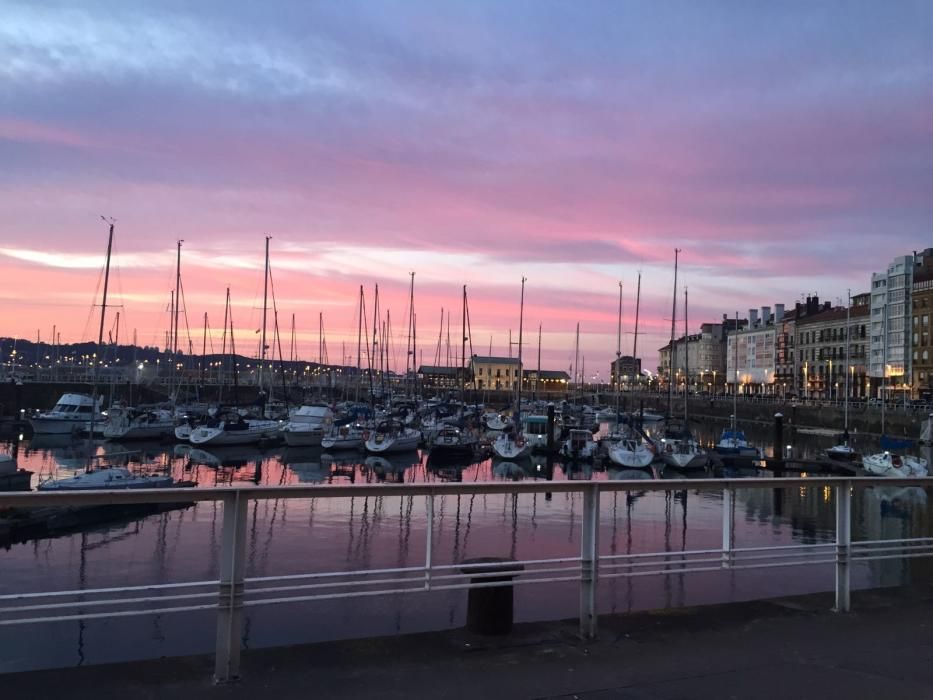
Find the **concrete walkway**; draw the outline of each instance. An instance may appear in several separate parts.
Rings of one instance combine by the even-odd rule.
[[[243,679],[237,684],[216,687],[209,681],[213,661],[207,656],[14,674],[0,676],[0,695],[4,699],[65,697],[69,700],[135,699],[139,698],[269,700],[324,698],[394,699],[401,698],[558,698],[648,700],[700,699],[801,700],[933,699],[933,587],[866,592],[854,596],[854,612],[844,615],[829,613],[830,597],[816,596],[600,618],[600,640],[587,644],[576,639],[574,622],[521,625],[506,639],[475,638],[459,631],[252,651],[244,654]]]

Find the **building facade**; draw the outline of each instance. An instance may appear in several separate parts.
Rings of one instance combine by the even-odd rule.
[[[814,309],[808,303],[807,312],[797,319],[797,346],[799,354],[799,375],[798,380],[802,397],[832,400],[838,400],[846,396],[846,386],[849,398],[862,398],[869,393],[868,372],[868,333],[871,303],[870,293],[853,296],[849,308],[839,306],[833,307],[827,302],[822,305],[814,298]]]
[[[673,358],[670,343],[659,350],[659,360],[658,375],[662,384],[666,385],[669,381],[672,365],[676,385],[681,392],[686,384],[692,392],[719,391],[725,382],[725,337],[730,328],[735,328],[735,321],[724,319],[723,323],[705,323],[700,326],[700,332],[676,339],[673,344]]]
[[[486,356],[473,355],[471,359],[470,367],[473,384],[473,388],[480,390],[497,390],[501,389],[510,390],[516,388],[521,367],[517,358]]]
[[[914,255],[895,257],[884,272],[874,273],[871,280],[870,325],[870,350],[869,373],[874,388],[879,392],[883,380],[896,382],[910,375],[909,326],[911,311],[910,295],[912,286]]]
[[[623,389],[631,388],[641,377],[641,359],[630,356],[623,356],[611,362],[610,369],[610,385],[616,389],[617,376],[621,382],[618,388]]]
[[[914,397],[926,400],[933,399],[933,335],[930,328],[930,319],[933,314],[933,271],[927,270],[915,271],[912,284],[911,305],[912,310],[911,329],[911,364],[912,370],[911,383],[914,388]]]
[[[740,393],[751,394],[775,394],[777,358],[776,330],[783,322],[784,308],[783,304],[777,304],[773,315],[769,306],[764,306],[759,309],[749,309],[746,327],[728,335],[726,345],[726,383],[733,388],[738,385]]]

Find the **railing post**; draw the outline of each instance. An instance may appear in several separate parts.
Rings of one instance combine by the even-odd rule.
[[[434,495],[429,493],[426,497],[426,541],[425,564],[425,573],[424,590],[430,590],[431,586],[431,573],[433,558],[433,531],[434,509]]]
[[[245,541],[248,499],[237,489],[224,497],[217,624],[214,683],[229,683],[237,680],[239,676],[240,651],[245,563]]]
[[[851,482],[847,481],[835,486],[836,512],[836,555],[835,578],[835,612],[848,612],[850,608],[850,556],[851,534]]]
[[[585,639],[594,639],[597,633],[596,590],[598,575],[599,490],[597,483],[592,483],[583,491],[583,518],[581,543],[580,636]]]
[[[730,568],[732,561],[733,535],[733,515],[734,489],[728,486],[723,489],[722,506],[722,568]]]

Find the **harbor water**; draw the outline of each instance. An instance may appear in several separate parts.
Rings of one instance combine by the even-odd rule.
[[[186,508],[51,537],[4,544],[0,551],[0,594],[216,580],[223,506],[205,501]],[[172,445],[98,443],[95,451],[133,469],[161,470],[204,487],[227,488],[238,484],[285,485],[546,479],[588,479],[715,478],[722,473],[677,474],[609,469],[547,462],[542,456],[523,466],[482,462],[435,467],[422,451],[387,458],[325,454],[318,448],[230,448],[207,451]],[[424,562],[426,509],[425,497],[371,496],[335,499],[269,500],[249,503],[246,573],[248,577],[420,565]],[[448,564],[485,556],[533,559],[579,556],[582,494],[438,496],[434,506],[434,563]],[[137,617],[0,626],[0,672],[112,662],[211,652],[214,644],[214,612],[200,611]],[[462,627],[466,617],[466,591],[452,590],[253,607],[246,610],[242,641],[247,648]],[[610,554],[716,548],[721,546],[722,501],[720,493],[689,490],[621,493],[605,496],[600,505],[600,551]],[[833,590],[833,569],[831,564],[748,571],[733,570],[601,580],[598,611],[608,613],[735,601]],[[738,489],[734,504],[735,547],[834,541],[834,506],[831,488],[795,486],[783,489]],[[859,540],[931,535],[923,488],[875,487],[855,490],[853,537]],[[34,471],[34,481],[68,476],[85,468],[88,449],[85,443],[37,437],[14,445],[20,466]],[[577,582],[521,585],[515,591],[515,621],[573,618],[579,611]],[[855,564],[852,577],[854,588],[900,585],[927,573],[925,560],[890,560]],[[814,459],[833,442],[831,435],[791,435],[795,457]],[[751,443],[770,447],[770,426],[746,428]],[[704,443],[715,441],[722,426],[697,424],[695,434]],[[756,468],[729,476],[774,476]],[[876,449],[867,439],[861,450]]]

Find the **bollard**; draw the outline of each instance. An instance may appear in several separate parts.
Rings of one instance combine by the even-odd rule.
[[[780,459],[783,454],[784,445],[783,432],[783,413],[776,413],[774,416],[774,429],[773,454],[775,459]]]
[[[469,632],[485,635],[504,635],[511,631],[513,623],[513,609],[514,589],[511,582],[518,573],[524,570],[524,566],[508,558],[490,557],[479,557],[462,561],[461,573],[473,575],[470,580],[472,584],[486,584],[485,588],[468,588],[467,627]],[[502,574],[500,576],[475,576],[492,573]],[[499,586],[489,586],[493,583],[503,583]]]
[[[547,440],[546,447],[548,454],[553,454],[556,450],[554,438],[554,431],[555,411],[553,403],[549,403],[547,409],[547,422],[546,426],[547,434]]]

